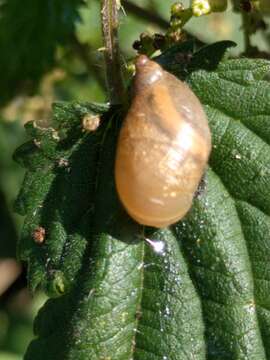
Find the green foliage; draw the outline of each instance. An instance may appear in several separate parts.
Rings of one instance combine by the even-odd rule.
[[[29,262],[29,277],[31,289],[42,286],[53,299],[49,300],[40,312],[35,323],[36,340],[32,342],[25,356],[27,360],[39,359],[144,360],[156,359],[169,360],[187,359],[262,360],[270,358],[269,330],[270,326],[269,266],[270,202],[270,138],[268,128],[270,112],[269,100],[270,84],[262,79],[270,69],[270,62],[262,60],[220,60],[226,48],[233,44],[223,42],[200,50],[191,56],[187,65],[183,69],[183,61],[191,50],[190,44],[173,49],[157,59],[167,68],[185,78],[204,105],[212,132],[213,148],[204,188],[194,201],[194,205],[185,219],[171,228],[159,230],[144,229],[132,221],[120,206],[115,192],[113,175],[115,146],[122,115],[120,110],[88,104],[55,104],[53,124],[45,130],[32,123],[26,127],[32,139],[17,151],[15,158],[28,169],[16,207],[26,218],[19,249],[20,257]],[[101,116],[101,124],[98,130],[89,133],[83,132],[82,119],[87,113]],[[164,242],[166,246],[163,254],[158,254],[142,239],[146,237]],[[33,233],[40,225],[45,229],[46,235],[43,244],[34,243]]]
[[[82,4],[83,0],[68,0],[64,2],[60,0],[49,1],[47,0],[27,0],[23,1],[15,0],[5,0],[1,2],[0,11],[0,67],[1,71],[0,90],[0,102],[3,103],[10,99],[20,89],[26,89],[36,84],[41,76],[52,67],[55,62],[55,54],[56,46],[64,43],[69,40],[74,32],[74,22],[79,19],[78,11],[78,7]]]
[[[33,291],[40,282],[45,288],[49,278],[49,288],[56,296],[62,286],[69,286],[69,282],[73,279],[80,265],[85,248],[87,235],[91,230],[88,222],[93,210],[93,197],[96,185],[95,180],[97,158],[97,148],[102,139],[102,128],[91,136],[83,132],[82,123],[83,116],[105,110],[105,106],[97,106],[89,104],[74,104],[70,106],[60,103],[54,105],[55,116],[53,120],[57,125],[57,131],[53,127],[45,128],[39,127],[35,122],[27,123],[26,130],[33,139],[20,147],[15,155],[15,159],[29,169],[25,177],[24,183],[16,205],[17,211],[22,215],[27,215],[21,241],[18,249],[22,260],[31,259],[30,263],[29,280]],[[34,243],[33,232],[41,225],[45,230],[46,243],[44,247]],[[66,273],[64,278],[62,273]]]
[[[215,72],[209,73],[201,71],[192,74],[190,81],[194,90],[198,95],[205,106],[213,136],[213,148],[210,165],[216,175],[211,197],[211,190],[208,197],[209,210],[204,212],[205,205],[199,203],[187,219],[188,224],[194,224],[194,218],[211,224],[215,218],[210,235],[206,230],[198,230],[198,225],[192,228],[192,233],[184,232],[188,242],[188,253],[194,265],[193,273],[200,290],[207,325],[207,335],[209,339],[209,359],[216,359],[217,354],[224,354],[219,358],[230,359],[268,359],[270,352],[268,331],[269,325],[268,305],[270,300],[268,281],[270,273],[267,269],[267,261],[258,255],[260,250],[264,256],[269,256],[269,232],[267,232],[267,220],[270,214],[270,185],[269,181],[270,141],[269,133],[263,129],[268,128],[270,110],[268,97],[270,93],[269,83],[261,80],[269,71],[269,61],[241,59],[221,63]],[[191,240],[193,236],[200,239],[199,250],[191,251]],[[265,225],[263,233],[259,220]],[[210,251],[214,257],[214,262],[209,255]],[[201,213],[196,217],[196,210]],[[204,253],[208,252],[207,261]],[[259,234],[255,238],[254,233]],[[263,272],[263,282],[261,277]]]

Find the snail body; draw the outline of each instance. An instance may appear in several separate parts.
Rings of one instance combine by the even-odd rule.
[[[211,148],[211,137],[206,116],[198,99],[188,86],[171,74],[162,69],[157,63],[149,59],[144,55],[140,55],[136,62],[136,73],[134,81],[134,96],[129,110],[120,131],[116,153],[115,174],[116,187],[120,199],[126,210],[132,218],[141,224],[160,228],[174,223],[182,218],[191,207],[193,197],[204,172]]]

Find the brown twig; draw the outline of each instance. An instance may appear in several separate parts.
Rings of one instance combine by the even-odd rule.
[[[122,5],[124,6],[125,10],[129,11],[134,15],[148,22],[151,22],[159,26],[159,27],[163,29],[167,29],[170,25],[169,22],[157,14],[153,12],[143,8],[127,0],[122,0]]]
[[[120,52],[118,40],[118,8],[116,0],[101,0],[101,17],[102,27],[104,46],[104,51],[106,74],[110,102],[113,104],[118,104],[123,102],[125,92],[122,72],[122,68],[120,58]]]

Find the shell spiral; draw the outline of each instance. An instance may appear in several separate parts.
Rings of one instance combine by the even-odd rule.
[[[148,59],[145,55],[141,55],[136,62],[136,73],[134,81],[134,94],[131,105],[120,131],[116,152],[115,175],[116,188],[120,199],[126,210],[132,218],[141,224],[160,228],[174,223],[182,218],[191,207],[194,194],[198,186],[206,166],[211,148],[211,137],[206,116],[198,99],[188,86],[174,76],[164,70],[155,62]]]

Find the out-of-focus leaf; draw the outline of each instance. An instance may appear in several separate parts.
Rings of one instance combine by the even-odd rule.
[[[0,104],[4,103],[20,90],[32,89],[32,85],[36,85],[41,76],[53,66],[55,59],[55,52],[57,45],[65,43],[74,32],[74,24],[79,19],[78,8],[83,2],[82,0],[68,0],[64,2],[60,0],[49,1],[47,0],[27,0],[23,1],[15,0],[5,0],[1,2],[0,11],[0,68],[1,72],[0,85]]]
[[[0,352],[0,359],[3,360],[21,360],[21,356],[19,356],[19,355],[6,352]]]

